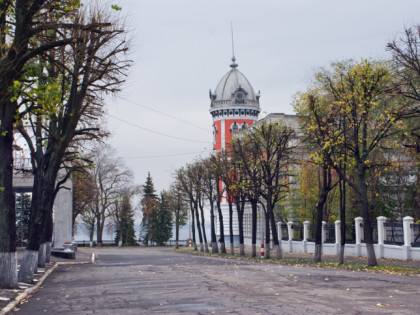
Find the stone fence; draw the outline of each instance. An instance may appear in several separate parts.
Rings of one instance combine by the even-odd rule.
[[[400,245],[393,245],[385,243],[388,227],[387,228],[386,218],[381,216],[377,218],[377,241],[374,245],[375,253],[378,258],[388,258],[406,260],[412,259],[415,260],[420,260],[420,249],[412,246],[415,238],[414,231],[414,222],[413,218],[408,216],[403,218],[402,228],[403,234],[400,236],[402,241]],[[310,222],[306,221],[303,224],[303,235],[302,240],[293,240],[296,230],[293,222],[289,222],[285,225],[278,222],[277,226],[280,236],[287,234],[288,240],[283,238],[281,242],[282,250],[292,252],[297,252],[314,253],[315,249],[315,243],[309,240]],[[363,219],[358,216],[355,220],[354,234],[355,232],[355,242],[351,244],[345,244],[345,256],[367,257],[366,245],[363,241]],[[339,255],[341,236],[340,220],[335,222],[335,240],[331,243],[327,243],[327,231],[325,221],[322,226],[323,253],[329,255]],[[282,231],[286,228],[286,231]]]

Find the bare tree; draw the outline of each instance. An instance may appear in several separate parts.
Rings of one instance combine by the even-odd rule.
[[[114,206],[120,196],[121,189],[127,185],[132,179],[132,173],[121,164],[119,159],[112,157],[111,152],[111,149],[107,146],[96,147],[94,151],[94,162],[95,168],[91,171],[95,179],[96,190],[97,192],[93,209],[93,211],[96,221],[97,243],[102,245],[102,240],[103,232],[107,218],[111,217],[115,212]]]

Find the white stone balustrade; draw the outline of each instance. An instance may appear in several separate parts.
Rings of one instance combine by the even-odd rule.
[[[420,260],[420,248],[413,247],[412,243],[414,239],[414,229],[413,227],[414,219],[408,216],[403,218],[403,234],[404,246],[392,244],[384,244],[387,237],[385,223],[388,218],[381,216],[377,218],[378,243],[374,244],[375,252],[378,258],[409,259]],[[310,253],[314,253],[315,247],[314,242],[308,241],[309,237],[310,225],[310,221],[303,221],[303,237],[302,241],[293,241],[294,233],[293,222],[287,222],[287,227],[289,236],[287,241],[281,242],[282,250],[293,252],[291,251]],[[362,243],[363,237],[363,228],[362,226],[363,220],[360,216],[355,219],[355,244],[346,244],[346,256],[353,256],[366,257],[366,245]],[[322,231],[323,253],[331,255],[339,254],[341,239],[341,222],[338,220],[334,222],[335,230],[335,244],[325,243],[326,239],[325,221],[322,225]],[[281,221],[276,225],[279,233],[279,239],[283,237]]]

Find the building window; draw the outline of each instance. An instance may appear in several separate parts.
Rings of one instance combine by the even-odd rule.
[[[232,132],[232,137],[237,138],[239,135],[239,128],[236,122],[234,123],[233,124],[231,128]]]
[[[216,125],[213,125],[213,144],[216,144],[217,142],[217,129]]]

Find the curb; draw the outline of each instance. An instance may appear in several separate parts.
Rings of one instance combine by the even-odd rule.
[[[45,273],[33,287],[25,289],[22,294],[21,292],[13,301],[12,301],[4,307],[1,311],[1,315],[4,315],[8,313],[14,309],[19,303],[28,298],[28,296],[35,292],[42,284],[45,279],[60,265],[67,265],[90,264],[94,264],[95,262],[96,255],[93,253],[90,261],[80,262],[57,262],[49,269],[45,272]]]

